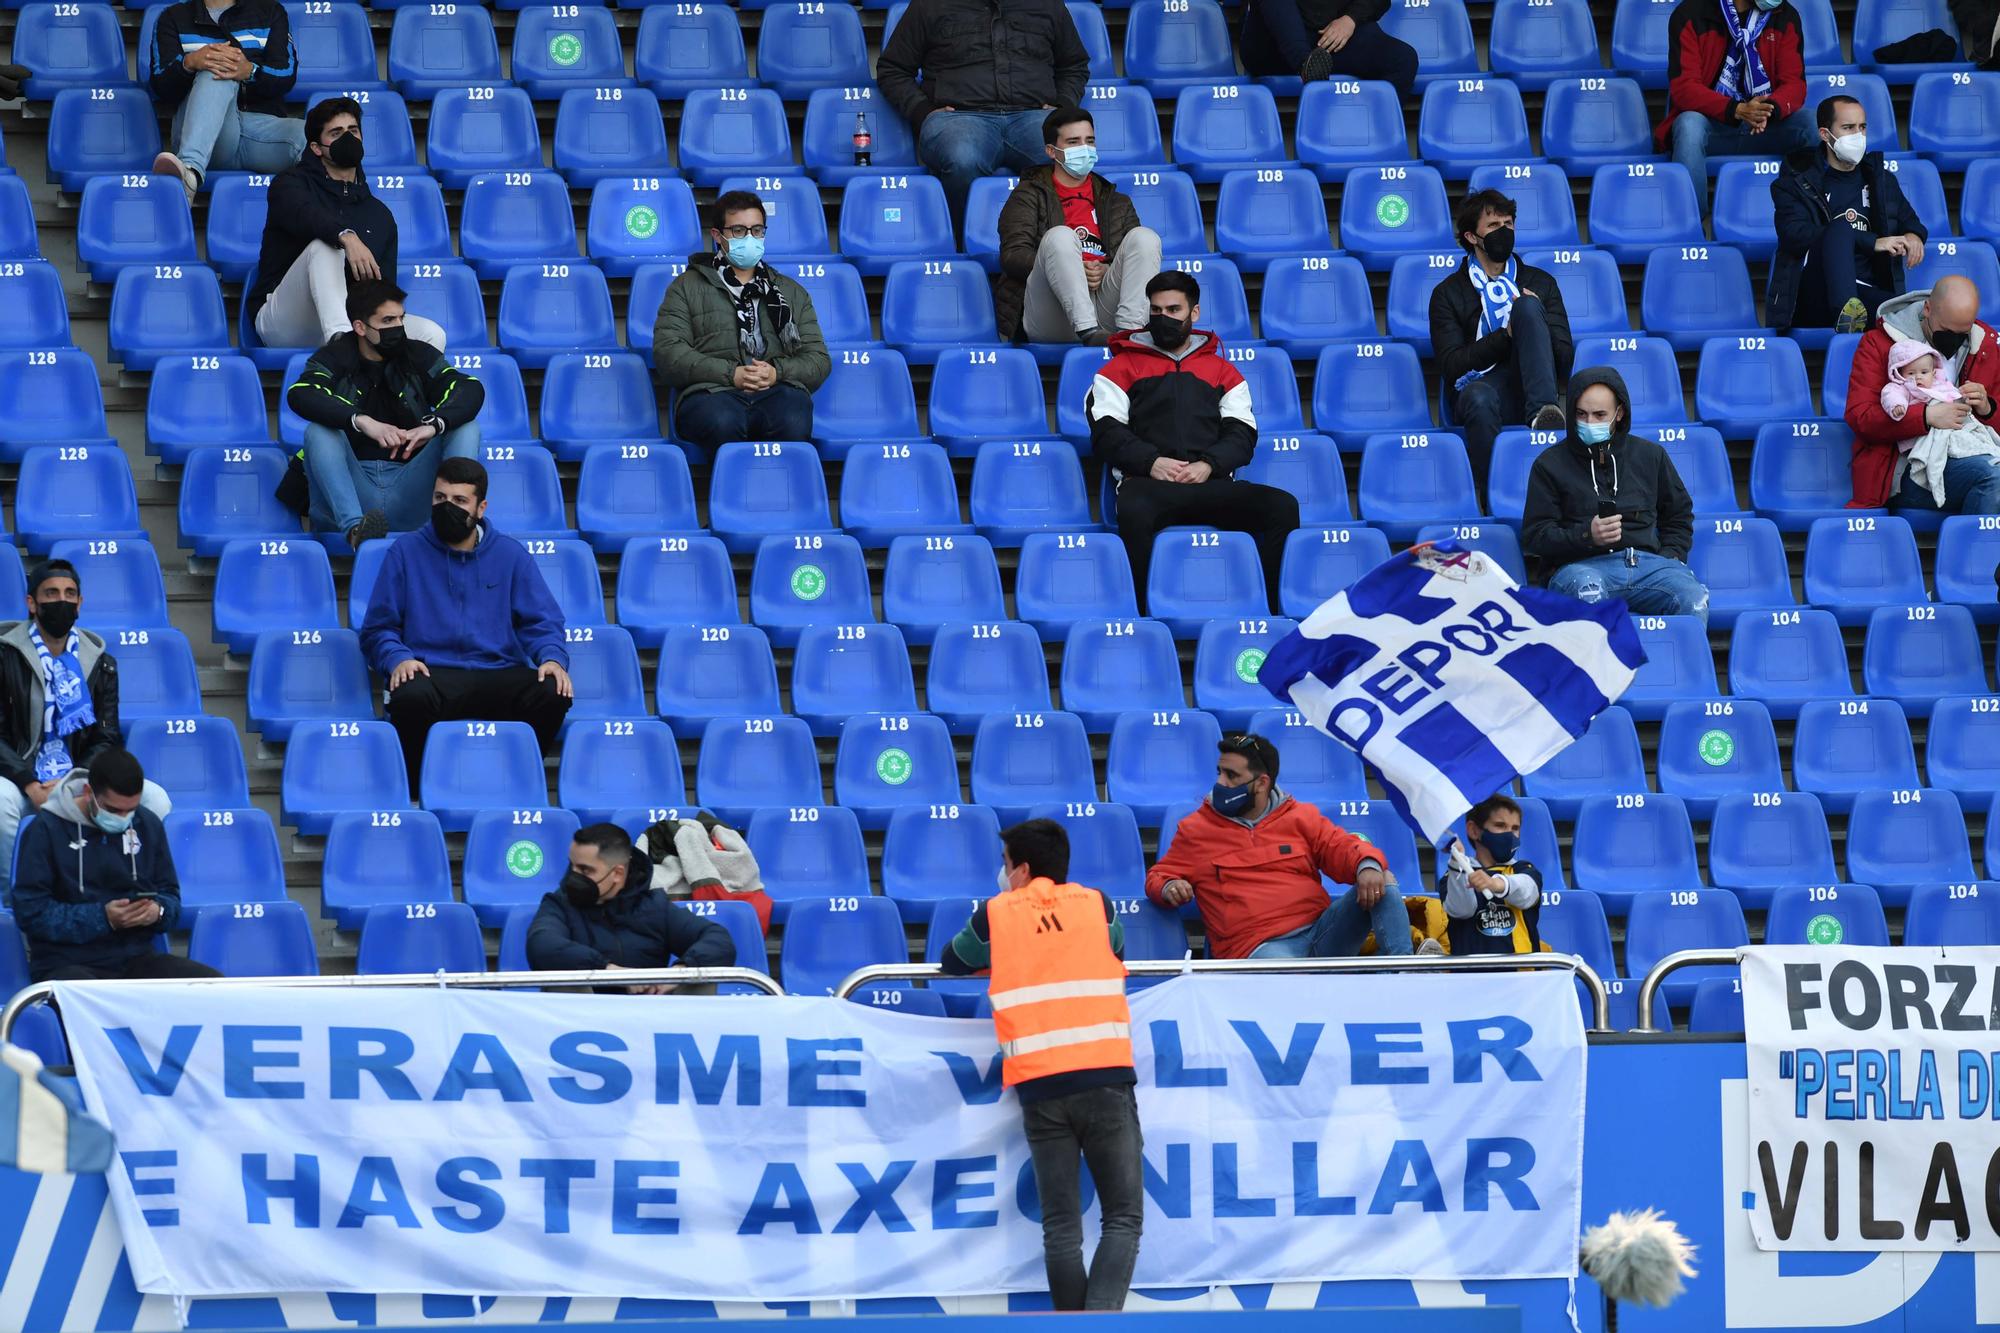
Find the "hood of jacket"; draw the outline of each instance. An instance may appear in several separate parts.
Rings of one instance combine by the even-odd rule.
[[[1614,393],[1625,418],[1609,443],[1616,445],[1629,433],[1633,424],[1630,393],[1620,373],[1611,367],[1599,366],[1579,370],[1572,376],[1567,387],[1568,421],[1566,444],[1578,457],[1586,456],[1591,450],[1577,434],[1578,401],[1582,393],[1595,386],[1609,387]]]
[[[94,830],[95,826],[80,808],[79,799],[88,786],[87,771],[75,768],[69,775],[61,780],[44,803],[42,809],[63,821],[79,827]]]
[[[1174,351],[1168,351],[1157,346],[1147,329],[1120,331],[1111,336],[1108,343],[1111,355],[1129,351],[1180,363],[1199,355],[1221,355],[1223,344],[1212,331],[1198,329],[1191,330],[1187,341]]]

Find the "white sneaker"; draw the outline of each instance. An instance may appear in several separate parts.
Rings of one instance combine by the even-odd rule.
[[[1446,953],[1441,942],[1434,938],[1425,938],[1414,952],[1419,956],[1442,956]]]
[[[153,161],[151,173],[156,175],[177,177],[182,184],[191,207],[199,191],[200,177],[171,152],[160,152]]]

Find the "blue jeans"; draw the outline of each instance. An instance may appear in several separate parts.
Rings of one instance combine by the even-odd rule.
[[[305,146],[304,123],[301,119],[241,111],[238,105],[239,85],[202,70],[196,74],[192,89],[175,114],[173,127],[176,156],[188,167],[205,178],[210,171],[243,170],[269,174],[278,172],[299,161]]]
[[[1709,182],[1706,163],[1709,156],[1738,155],[1781,157],[1817,142],[1817,129],[1814,115],[1804,110],[1771,122],[1763,133],[1755,133],[1739,122],[1724,124],[1696,111],[1682,112],[1671,124],[1669,149],[1673,160],[1681,164],[1691,176],[1701,214],[1706,216],[1709,209]]]
[[[769,389],[753,393],[730,389],[680,395],[673,409],[674,434],[681,439],[711,451],[728,442],[748,440],[809,441],[813,424],[813,403],[810,395],[797,385],[780,383]]]
[[[1388,883],[1373,910],[1360,907],[1356,890],[1352,889],[1334,901],[1312,924],[1262,942],[1248,956],[1257,958],[1349,957],[1358,955],[1371,930],[1376,937],[1378,954],[1403,957],[1412,953],[1409,918],[1400,889],[1393,883]]]
[[[955,226],[962,228],[966,200],[974,180],[997,173],[1004,167],[1018,174],[1047,163],[1042,126],[1048,112],[1038,108],[1014,112],[936,111],[923,120],[917,143],[919,159],[942,182]]]
[[[1511,352],[1495,369],[1457,391],[1452,414],[1462,426],[1476,484],[1484,488],[1495,439],[1505,425],[1526,425],[1541,407],[1557,403],[1559,396],[1552,338],[1542,300],[1530,297],[1515,301],[1509,321]]]
[[[481,435],[476,421],[431,439],[413,458],[403,462],[358,460],[344,432],[317,425],[308,425],[303,446],[310,493],[309,513],[314,531],[347,532],[368,510],[382,510],[392,531],[412,531],[429,521],[436,471],[446,457],[478,458]]]
[[[1579,560],[1557,570],[1548,581],[1548,589],[1592,604],[1607,599],[1623,599],[1631,611],[1642,614],[1699,616],[1706,622],[1709,594],[1686,564],[1654,553],[1639,551],[1629,566],[1624,551]]]
[[[2000,514],[2000,460],[1992,457],[1970,457],[1949,460],[1945,469],[1946,512],[1983,515]],[[1937,511],[1938,507],[1928,487],[1906,477],[1892,500],[1892,507]]]

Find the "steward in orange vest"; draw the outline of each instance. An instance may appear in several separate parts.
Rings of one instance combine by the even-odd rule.
[[[1137,1256],[1143,1213],[1141,1147],[1122,949],[1124,931],[1109,900],[1097,890],[1067,882],[1070,845],[1061,824],[1041,818],[1006,829],[999,896],[982,903],[940,958],[946,975],[991,971],[990,997],[1003,1058],[1003,1082],[1019,1094],[1043,1216],[1045,1259],[1055,1309],[1122,1310]],[[1086,1276],[1083,1261],[1079,1158],[1088,1163],[1102,1209],[1101,1239]]]

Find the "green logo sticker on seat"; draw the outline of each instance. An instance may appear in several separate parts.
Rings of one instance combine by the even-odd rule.
[[[1806,936],[1809,943],[1821,946],[1839,945],[1844,940],[1844,927],[1838,918],[1829,914],[1819,914],[1810,919],[1806,931]]]
[[[1235,671],[1239,679],[1247,683],[1256,683],[1258,674],[1268,654],[1262,649],[1252,647],[1244,649],[1237,655],[1235,662]]]
[[[1726,765],[1733,759],[1735,748],[1733,736],[1725,730],[1711,729],[1703,734],[1698,743],[1698,756],[1708,765],[1718,767]]]
[[[541,847],[533,841],[524,839],[513,843],[508,847],[505,857],[506,867],[515,877],[525,879],[533,878],[541,873],[545,864],[545,855]]]
[[[631,207],[625,216],[625,227],[629,235],[635,239],[644,240],[652,238],[659,228],[659,216],[656,210],[650,206],[641,204]]]
[[[913,771],[913,761],[904,749],[892,747],[878,753],[875,768],[878,779],[890,785],[902,785],[908,781]]]
[[[817,600],[827,589],[827,579],[823,570],[815,564],[801,564],[793,571],[790,581],[790,588],[795,597],[803,601]]]
[[[1376,219],[1380,225],[1390,228],[1400,228],[1406,224],[1410,217],[1411,211],[1409,203],[1405,197],[1396,193],[1389,193],[1380,197],[1376,205]]]
[[[554,65],[566,68],[576,65],[581,59],[583,54],[582,42],[575,33],[557,33],[550,38],[548,49],[549,58]]]

